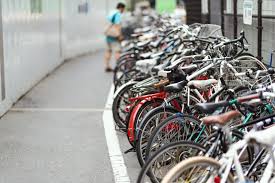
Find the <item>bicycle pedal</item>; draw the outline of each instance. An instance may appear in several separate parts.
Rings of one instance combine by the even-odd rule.
[[[131,148],[127,150],[123,153],[126,154],[127,154],[131,152],[136,152],[135,148]]]
[[[116,125],[115,128],[115,130],[122,133],[126,133],[126,128],[121,128]]]

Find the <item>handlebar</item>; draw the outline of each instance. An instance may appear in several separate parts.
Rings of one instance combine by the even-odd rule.
[[[240,36],[239,38],[232,40],[224,42],[222,42],[219,44],[215,46],[214,45],[214,49],[218,49],[217,48],[231,44],[241,43],[241,48],[245,49],[244,41],[246,41],[247,45],[248,43],[248,42],[245,36],[245,32],[243,31],[241,31]]]

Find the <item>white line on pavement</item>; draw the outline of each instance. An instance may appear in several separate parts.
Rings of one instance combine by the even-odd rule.
[[[10,111],[19,112],[105,112],[103,111],[108,110],[110,109],[105,109],[89,108],[42,108],[36,107],[38,108],[33,107],[35,108],[21,107],[13,107],[15,108],[11,108]]]
[[[118,137],[115,130],[115,126],[114,123],[111,109],[113,98],[113,96],[114,86],[112,85],[106,104],[105,108],[110,110],[106,110],[103,113],[103,120],[105,132],[106,139],[109,153],[109,155],[112,167],[115,181],[115,183],[130,183],[130,179],[128,175],[127,170],[122,153],[120,147]]]

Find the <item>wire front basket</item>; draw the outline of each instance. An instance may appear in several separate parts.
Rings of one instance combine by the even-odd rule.
[[[154,89],[154,85],[160,82],[160,78],[158,77],[151,77],[149,78],[139,82],[132,87],[131,91],[138,93],[142,92],[143,93],[147,91],[149,91],[153,89]]]
[[[240,76],[242,77],[237,78],[234,76],[230,75],[226,77],[225,76],[225,81],[228,86],[232,88],[234,88],[240,86],[246,86],[252,89],[253,88],[259,85],[264,86],[269,86],[272,82],[272,81],[269,75],[258,77],[260,78],[254,79],[244,76]]]
[[[211,36],[215,37],[219,37],[223,36],[221,26],[213,24],[203,24],[202,26],[201,24],[200,33],[199,31],[198,37],[203,38]]]

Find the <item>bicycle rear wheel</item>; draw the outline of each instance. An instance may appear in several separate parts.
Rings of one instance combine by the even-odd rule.
[[[142,167],[145,161],[145,152],[148,140],[149,139],[152,132],[156,127],[156,126],[164,121],[164,120],[178,112],[180,112],[170,106],[160,106],[152,110],[145,116],[140,125],[140,127],[136,133],[137,135],[136,151],[138,159],[139,162]]]
[[[133,92],[130,90],[135,83],[129,83],[122,86],[119,91],[118,90],[113,101],[112,108],[113,117],[116,124],[119,128],[124,130],[125,132],[126,130],[127,122],[126,120],[127,114],[126,110],[126,106],[130,104],[129,100],[128,99],[133,96]]]
[[[151,135],[155,128],[165,120],[172,116],[173,115],[180,112],[180,110],[182,110],[186,112],[188,112],[190,106],[187,106],[187,98],[181,94],[175,94],[174,97],[170,97],[163,105],[149,112],[141,123],[140,127],[136,134],[137,134],[137,146],[136,150],[138,159],[141,166],[143,166],[145,159],[146,146]],[[191,106],[199,102],[196,98],[191,95],[190,98],[190,102]],[[176,107],[178,106],[182,107],[180,108]],[[168,106],[166,106],[167,104],[168,102]]]
[[[122,73],[120,77],[114,82],[114,87],[115,85],[114,91],[118,91],[116,90],[124,84],[130,81],[130,80],[134,80],[135,76],[137,75],[138,71],[134,69],[127,71]]]
[[[163,146],[172,142],[176,142],[178,141],[185,140],[192,141],[198,143],[202,142],[208,135],[207,129],[206,129],[204,125],[202,126],[200,121],[192,116],[186,115],[180,114],[182,113],[178,113],[168,118],[156,127],[154,131],[152,133],[148,141],[145,154],[145,159],[149,158],[151,156],[159,149]]]

